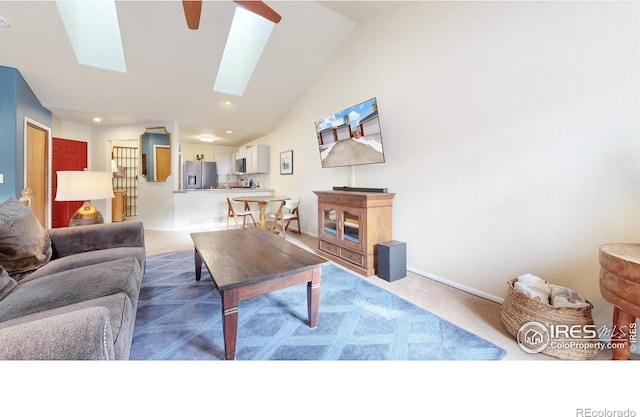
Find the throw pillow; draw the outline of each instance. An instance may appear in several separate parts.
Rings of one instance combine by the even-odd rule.
[[[51,259],[52,251],[51,243],[48,232],[44,229],[35,216],[19,199],[11,198],[0,204],[0,265],[7,271],[9,275],[17,281],[47,263]]]
[[[17,284],[15,280],[11,278],[5,269],[0,265],[0,300],[1,300],[16,287]]]

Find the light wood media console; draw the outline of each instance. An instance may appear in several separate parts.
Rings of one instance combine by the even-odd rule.
[[[392,203],[395,193],[382,193],[339,191],[313,191],[318,197],[318,247],[323,256],[360,274],[367,276],[377,275],[377,244],[392,239]]]

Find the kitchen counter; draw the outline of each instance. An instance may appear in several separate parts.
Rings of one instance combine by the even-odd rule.
[[[205,189],[181,191],[175,191],[173,196],[174,204],[174,226],[175,230],[220,229],[225,229],[226,225],[228,205],[226,200],[245,195],[256,196],[273,196],[274,189],[265,189],[235,188],[233,189]],[[252,205],[251,210],[255,212],[256,220],[258,217],[258,209],[257,205]],[[268,212],[276,211],[277,207],[272,210],[268,207]]]
[[[266,192],[271,193],[275,190],[271,189],[259,189],[253,188],[236,187],[227,189],[226,188],[204,189],[196,189],[182,190],[174,191],[174,194],[186,194],[190,193],[213,192],[217,192],[215,193],[224,192],[236,194],[239,193],[249,193],[253,195],[253,193],[257,193]]]

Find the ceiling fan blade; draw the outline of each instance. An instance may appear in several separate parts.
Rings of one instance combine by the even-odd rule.
[[[201,15],[202,0],[182,0],[183,7],[187,23],[189,29],[195,30],[199,28],[200,17]]]
[[[281,16],[263,2],[263,1],[248,0],[246,1],[233,1],[240,5],[248,10],[265,18],[266,19],[271,21],[276,24],[280,22]]]

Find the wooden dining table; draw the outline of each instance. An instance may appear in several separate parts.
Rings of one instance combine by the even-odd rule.
[[[259,225],[261,229],[266,230],[266,208],[268,203],[273,202],[280,202],[291,198],[287,196],[241,196],[233,198],[233,201],[249,203],[257,203],[259,208]]]

